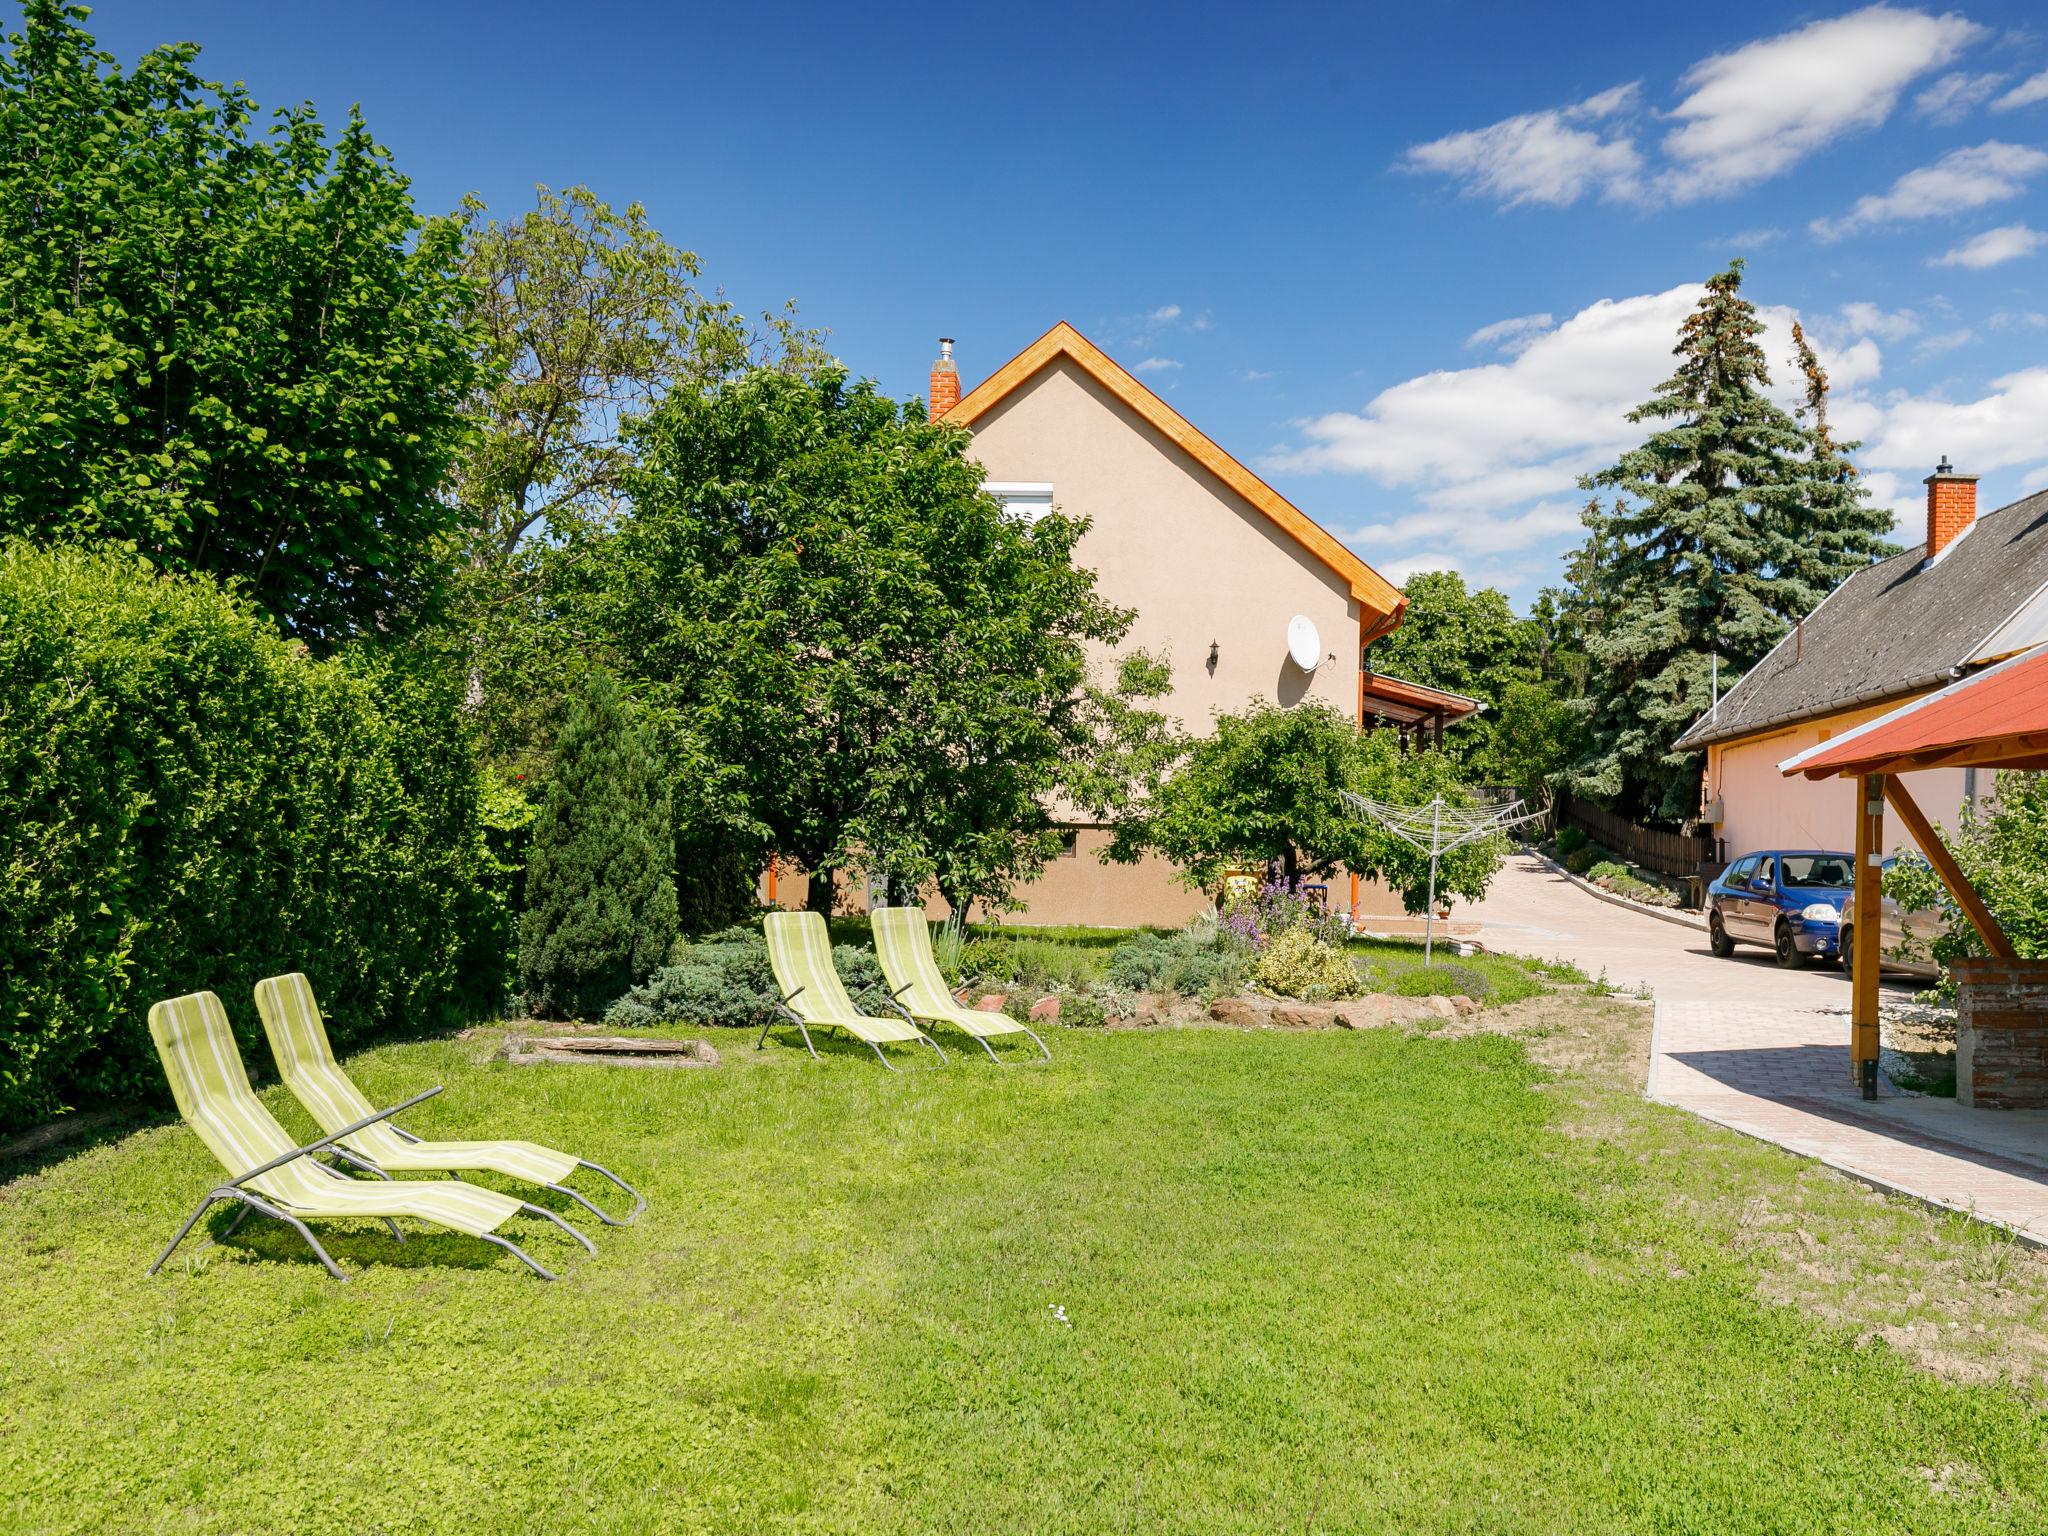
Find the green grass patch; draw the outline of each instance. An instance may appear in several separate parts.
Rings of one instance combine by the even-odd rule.
[[[1485,1001],[1492,1005],[1513,1002],[1541,994],[1547,989],[1537,969],[1519,957],[1488,953],[1460,957],[1440,943],[1434,957],[1438,964],[1451,965],[1482,975],[1493,990]],[[1402,978],[1423,970],[1424,945],[1421,940],[1387,939],[1355,939],[1349,942],[1351,951],[1388,975],[1396,992],[1430,991],[1426,978],[1417,975],[1405,983]]]
[[[483,1041],[388,1045],[350,1063],[380,1103],[441,1081],[449,1090],[407,1116],[423,1134],[522,1134],[594,1157],[642,1184],[654,1206],[634,1229],[599,1231],[597,1259],[535,1234],[533,1249],[566,1277],[549,1287],[479,1243],[422,1235],[401,1249],[371,1227],[335,1231],[333,1247],[356,1280],[333,1284],[283,1229],[264,1224],[146,1279],[142,1267],[217,1171],[181,1125],[145,1128],[0,1185],[0,1527],[12,1531],[1559,1531],[2033,1531],[2048,1523],[2043,1417],[2007,1388],[1945,1385],[1881,1346],[1755,1299],[1755,1262],[1673,1211],[1720,1132],[1659,1111],[1682,1155],[1649,1160],[1561,1129],[1559,1103],[1514,1040],[1362,1033],[1052,1031],[1052,1067],[1001,1072],[982,1063],[893,1078],[846,1048],[822,1063],[723,1036],[728,1065],[694,1073],[502,1065]]]

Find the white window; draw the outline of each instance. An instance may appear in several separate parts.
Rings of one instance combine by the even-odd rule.
[[[983,489],[998,498],[1003,504],[1005,511],[1027,523],[1033,523],[1054,509],[1054,487],[1051,483],[1007,482],[984,482]]]

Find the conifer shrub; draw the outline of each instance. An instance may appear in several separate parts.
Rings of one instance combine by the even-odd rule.
[[[135,556],[0,541],[0,1129],[97,1103],[169,1097],[145,1024],[151,1002],[205,988],[221,995],[252,1068],[268,1062],[250,992],[260,977],[299,969],[311,978],[337,1047],[384,1027],[451,1024],[503,1003],[512,923],[486,833],[482,786],[460,708],[458,681],[376,646],[347,645],[333,659],[313,660],[248,603],[201,576],[165,576]]]
[[[529,1009],[538,1016],[593,1017],[660,966],[678,934],[670,797],[664,775],[644,733],[630,716],[615,680],[600,672],[592,677],[563,727],[545,799],[535,822],[525,880],[526,909],[520,925],[520,970]]]
[[[616,1028],[642,1028],[669,1025],[760,1029],[764,1024],[785,1021],[775,1004],[779,995],[762,934],[756,929],[738,928],[678,948],[675,959],[614,1002],[604,1015],[606,1025]],[[888,987],[873,951],[843,944],[833,949],[833,961],[854,1003],[867,1012],[887,1017]]]

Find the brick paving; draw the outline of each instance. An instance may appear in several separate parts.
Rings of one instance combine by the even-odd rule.
[[[1502,872],[1484,902],[1462,904],[1454,916],[1474,924],[1488,948],[1569,960],[1591,975],[1652,992],[1657,1014],[1645,1089],[1649,1097],[1818,1160],[1864,1182],[1986,1220],[2048,1247],[2048,1112],[1970,1109],[1950,1100],[1887,1093],[1874,1103],[1863,1102],[1848,1076],[1848,982],[1831,966],[1785,971],[1762,950],[1743,950],[1727,961],[1711,956],[1704,932],[1601,902],[1564,880],[1539,860],[1519,855]]]

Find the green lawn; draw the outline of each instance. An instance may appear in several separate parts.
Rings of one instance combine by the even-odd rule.
[[[695,1073],[502,1066],[482,1040],[387,1045],[350,1063],[371,1096],[388,1103],[435,1081],[449,1090],[407,1117],[422,1133],[520,1132],[592,1155],[642,1184],[654,1206],[637,1228],[599,1233],[598,1259],[537,1235],[534,1250],[566,1277],[551,1287],[480,1244],[347,1231],[332,1246],[357,1279],[338,1286],[274,1226],[201,1250],[152,1282],[142,1267],[213,1174],[195,1138],[166,1122],[90,1148],[0,1186],[0,1527],[10,1531],[1687,1531],[2040,1531],[2048,1522],[2045,1419],[2007,1387],[1945,1385],[1889,1351],[1755,1298],[1755,1262],[1679,1212],[1673,1185],[1729,1138],[1662,1110],[1659,1131],[1682,1155],[1648,1159],[1561,1126],[1562,1103],[1513,1039],[1369,1033],[1053,1031],[1054,1067],[1000,1072],[984,1064],[892,1078],[847,1049],[822,1064],[721,1037],[729,1065]]]

